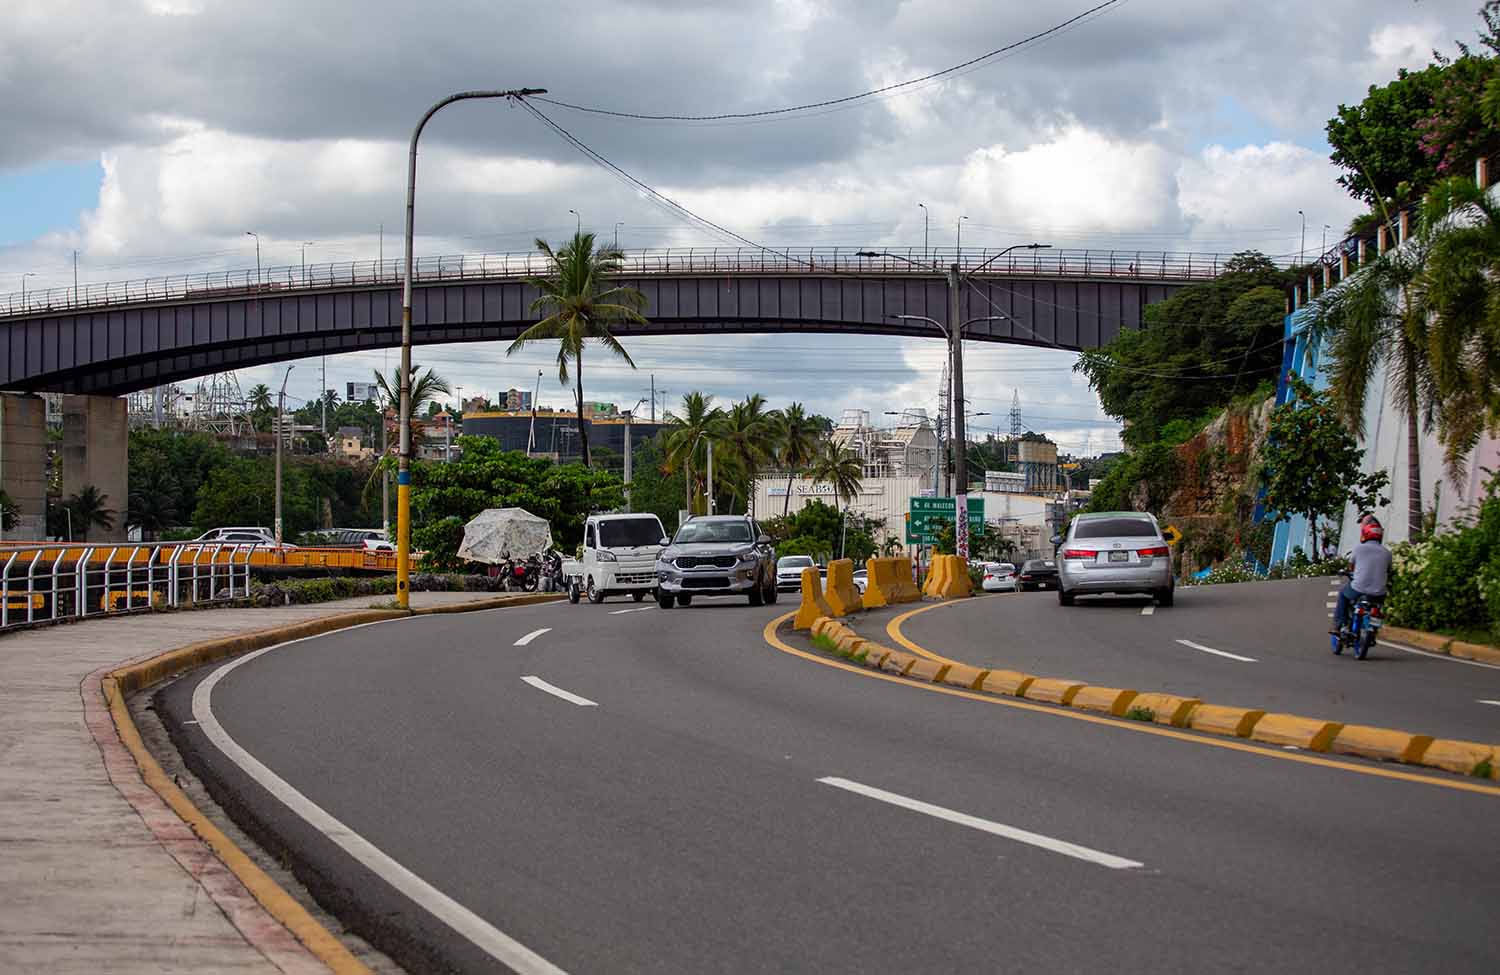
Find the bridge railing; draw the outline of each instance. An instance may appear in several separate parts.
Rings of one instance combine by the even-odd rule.
[[[32,624],[96,616],[124,614],[157,607],[180,607],[228,601],[249,596],[252,557],[257,545],[248,543],[190,541],[153,543],[82,543],[17,545],[0,548],[0,632]]]
[[[1222,272],[1228,255],[1209,253],[1082,249],[1015,250],[996,259],[999,251],[983,249],[883,249],[878,257],[861,257],[856,247],[750,248],[683,247],[625,251],[621,271],[626,276],[705,274],[804,273],[816,275],[938,275],[955,262],[963,272],[983,268],[981,274],[1041,277],[1099,277],[1141,280],[1187,281],[1213,278]],[[37,289],[0,295],[0,318],[155,302],[311,292],[328,289],[401,284],[404,276],[404,261],[392,259],[225,270]],[[530,252],[428,256],[414,260],[413,283],[518,279],[549,274],[552,266],[543,254]]]

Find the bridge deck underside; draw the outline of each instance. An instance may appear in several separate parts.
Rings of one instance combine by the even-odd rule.
[[[17,319],[0,325],[6,336],[0,363],[0,389],[116,395],[218,371],[323,354],[391,347],[400,343],[400,288],[378,286],[199,298]],[[626,282],[646,294],[648,325],[619,327],[621,336],[769,332],[812,332],[906,336],[935,334],[929,325],[892,318],[905,313],[947,321],[947,290],[942,278],[785,275],[650,276]],[[985,276],[964,288],[959,312],[964,320],[1003,314],[1006,320],[972,324],[964,333],[969,339],[1079,350],[1099,347],[1127,328],[1139,327],[1144,307],[1182,287],[1176,282]],[[517,280],[418,285],[413,295],[413,340],[419,344],[509,340],[539,319],[530,309],[536,290]]]

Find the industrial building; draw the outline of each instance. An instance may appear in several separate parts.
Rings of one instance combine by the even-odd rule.
[[[467,414],[463,418],[462,431],[465,436],[485,436],[498,440],[504,450],[529,451],[535,456],[545,456],[564,462],[581,460],[577,418],[574,413],[550,410],[537,410],[534,417],[530,411],[498,411]],[[591,450],[602,449],[624,457],[626,419],[620,415],[601,414],[585,418],[584,425],[588,432]],[[636,420],[630,424],[633,449],[637,449],[668,424]]]
[[[892,427],[877,427],[872,422],[869,410],[846,409],[831,434],[831,440],[860,457],[866,478],[900,478],[912,476],[926,479],[925,487],[931,488],[938,457],[938,440],[933,428],[924,415],[908,411],[901,415],[901,423]]]

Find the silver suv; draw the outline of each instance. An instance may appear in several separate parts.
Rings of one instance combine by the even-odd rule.
[[[657,596],[659,607],[669,610],[676,602],[688,607],[695,596],[745,595],[753,607],[774,603],[778,600],[772,541],[750,517],[740,516],[698,516],[686,521],[657,559]]]

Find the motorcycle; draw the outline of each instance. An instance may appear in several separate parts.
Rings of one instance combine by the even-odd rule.
[[[1337,633],[1330,636],[1332,651],[1335,655],[1341,655],[1345,649],[1352,649],[1356,659],[1364,660],[1377,638],[1379,630],[1383,625],[1382,607],[1380,603],[1362,595],[1352,606],[1350,617]]]
[[[501,565],[501,576],[503,588],[507,591],[535,592],[539,586],[541,575],[541,561],[536,555],[523,560],[506,560]]]
[[[542,581],[546,591],[555,592],[564,591],[567,587],[567,581],[563,569],[563,559],[560,553],[554,550],[546,553],[542,559]]]

